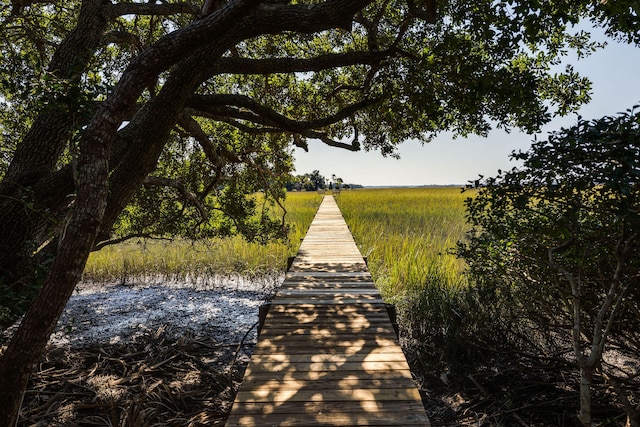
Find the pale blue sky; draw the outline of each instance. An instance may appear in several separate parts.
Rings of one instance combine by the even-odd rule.
[[[351,152],[329,147],[317,141],[310,141],[308,154],[301,150],[295,151],[297,173],[306,173],[316,169],[329,178],[333,173],[347,182],[371,186],[395,185],[462,184],[477,178],[479,174],[493,177],[498,169],[509,169],[515,165],[509,161],[509,155],[512,151],[529,147],[534,136],[513,131],[509,134],[497,130],[490,133],[488,138],[475,137],[452,139],[449,135],[443,134],[430,143],[423,146],[414,141],[408,141],[399,146],[400,160],[384,158],[377,152]],[[608,45],[603,49],[582,60],[569,60],[577,71],[591,79],[593,84],[592,101],[578,112],[584,119],[591,119],[620,112],[640,103],[640,48],[608,40]],[[573,125],[577,120],[576,114],[555,119],[537,136],[543,140],[549,131]]]

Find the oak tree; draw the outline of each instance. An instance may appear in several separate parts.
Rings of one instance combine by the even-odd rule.
[[[611,2],[457,1],[429,0],[230,0],[133,2],[117,0],[22,0],[0,5],[0,38],[2,57],[0,76],[0,285],[3,301],[0,314],[12,319],[26,306],[30,307],[0,360],[0,418],[14,425],[26,381],[79,278],[90,251],[131,236],[181,232],[190,236],[242,232],[252,237],[275,228],[266,220],[255,227],[248,218],[256,206],[249,195],[259,189],[277,201],[291,166],[291,146],[306,148],[310,138],[344,150],[379,150],[384,155],[394,155],[394,146],[411,137],[425,142],[446,129],[458,134],[485,133],[494,126],[535,131],[555,114],[566,114],[588,99],[589,83],[569,67],[561,74],[551,70],[569,47],[585,54],[594,47],[585,34],[568,32],[566,26],[587,15],[597,19],[617,34],[624,34],[630,22],[617,17],[638,17],[634,1]],[[158,197],[159,214],[169,212],[161,222],[149,216]],[[230,220],[218,228],[220,218]]]

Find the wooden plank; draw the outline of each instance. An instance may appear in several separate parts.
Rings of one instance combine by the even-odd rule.
[[[371,326],[390,325],[389,315],[383,314],[367,316],[339,317],[337,315],[333,321],[329,315],[316,315],[300,314],[297,316],[289,315],[286,313],[275,313],[267,315],[263,329],[282,327],[311,327],[312,324],[317,328],[327,328],[344,329],[348,327],[360,329],[363,327]]]
[[[288,381],[302,381],[311,382],[322,381],[341,380],[349,376],[353,376],[365,380],[373,378],[378,379],[391,379],[400,382],[407,380],[412,381],[413,378],[409,369],[405,369],[394,371],[379,371],[367,372],[360,370],[349,371],[345,370],[337,371],[293,371],[283,372],[278,375],[265,371],[259,371],[246,373],[243,383],[250,389],[253,382],[260,382],[266,379],[272,379],[277,377],[279,381],[283,382]]]
[[[303,418],[299,415],[289,414],[278,415],[274,414],[264,415],[260,416],[256,414],[232,418],[226,425],[229,427],[241,426],[246,427],[263,427],[267,426],[288,427],[345,426],[429,426],[428,420],[425,415],[421,417],[412,413],[394,413],[384,413],[368,414],[328,414],[322,413],[308,417]]]
[[[295,330],[284,330],[269,326],[262,330],[260,335],[261,339],[267,339],[283,341],[287,339],[301,340],[299,342],[324,340],[325,341],[335,341],[342,340],[350,342],[359,342],[360,339],[375,340],[380,339],[395,340],[395,332],[391,326],[387,328],[365,328],[355,334],[351,331],[338,331],[326,329],[321,329],[317,330],[300,328]],[[397,345],[394,341],[392,345]]]
[[[325,312],[346,313],[365,313],[378,311],[379,312],[386,311],[386,307],[384,303],[368,303],[355,306],[337,306],[317,304],[309,303],[311,304],[300,304],[296,306],[284,305],[281,306],[275,303],[271,303],[269,312],[282,311],[292,312],[299,310],[313,313],[327,311]]]
[[[344,371],[364,371],[370,373],[374,371],[409,370],[406,360],[402,361],[386,361],[342,362],[343,363],[334,362],[296,363],[262,363],[250,364],[245,372],[248,375],[252,373],[265,372],[273,373],[290,372],[314,372],[318,373],[327,371],[334,372],[339,370]]]
[[[294,290],[286,289],[279,292],[276,299],[297,298],[305,298],[320,297],[325,299],[344,298],[351,298],[370,299],[381,300],[380,294],[374,289],[368,289],[346,289],[330,291],[319,289],[312,289]]]
[[[366,290],[373,293],[380,293],[371,283],[365,282],[358,282],[350,283],[325,281],[321,283],[317,283],[301,282],[297,283],[291,282],[283,284],[278,290],[278,292],[296,291],[305,290],[332,291],[334,290],[338,292],[352,290]]]
[[[404,354],[401,349],[395,347],[388,349],[377,349],[371,352],[348,354],[296,354],[292,355],[286,354],[256,354],[252,355],[252,363],[304,363],[327,362],[335,363],[375,361],[406,361]]]
[[[353,413],[375,411],[405,413],[416,410],[422,410],[424,406],[413,399],[409,400],[383,401],[379,402],[369,401],[364,401],[360,403],[351,401],[337,402],[311,402],[297,403],[281,402],[277,403],[277,409],[281,414],[292,414],[296,415],[302,412],[333,414],[338,413]],[[234,407],[238,414],[249,414],[257,411],[272,412],[276,409],[276,405],[271,402],[243,402]]]
[[[382,345],[392,346],[397,345],[395,338],[375,336],[366,336],[358,338],[351,338],[348,340],[341,337],[334,337],[330,338],[304,335],[282,338],[274,337],[270,338],[261,336],[259,341],[256,347],[256,351],[267,351],[282,352],[292,348],[315,348],[319,351],[327,351],[331,348],[349,348],[358,350],[373,347],[378,347]]]
[[[346,403],[335,408],[336,411],[323,410],[326,406],[318,411],[312,409],[302,412],[294,413],[280,412],[281,406],[276,404],[269,406],[264,405],[261,412],[242,414],[229,419],[226,425],[230,427],[243,426],[247,427],[252,426],[262,427],[267,426],[302,426],[309,427],[333,425],[338,426],[430,426],[429,422],[424,410],[413,406],[399,406],[397,410],[390,410],[386,411],[378,405],[372,407],[364,408],[359,411],[346,411],[351,408]],[[335,404],[339,402],[328,402]]]
[[[332,304],[342,304],[346,305],[351,304],[360,304],[370,302],[383,302],[383,300],[371,299],[355,299],[352,298],[348,299],[341,300],[313,299],[275,299],[274,301],[280,304],[305,304],[309,303]]]
[[[322,280],[343,279],[348,278],[351,280],[356,280],[364,278],[371,280],[371,274],[367,271],[360,271],[350,272],[346,271],[342,273],[334,271],[335,272],[323,271],[315,272],[311,273],[305,270],[306,271],[299,271],[301,272],[293,271],[288,272],[285,276],[285,280],[289,279],[289,277],[296,278],[303,278],[309,280],[318,279]]]
[[[390,321],[388,316],[380,316],[376,318],[372,317],[362,318],[340,319],[332,320],[327,316],[323,317],[313,316],[302,316],[301,320],[289,316],[273,315],[266,318],[266,328],[270,328],[277,322],[278,328],[289,327],[298,327],[313,324],[319,327],[334,327],[338,329],[352,328],[355,330],[361,330],[369,326],[388,325]]]
[[[246,414],[236,417],[228,422],[226,426],[257,426],[261,427],[268,426],[302,426],[306,427],[325,426],[429,426],[426,415],[416,415],[417,410],[406,412],[400,410],[392,412],[384,412],[378,409],[374,414],[367,412],[355,413],[339,412],[341,413],[319,412],[308,414],[292,414],[282,413],[279,406],[274,405],[263,412],[267,415]],[[275,414],[269,414],[268,410],[273,410]]]
[[[290,314],[283,311],[278,313],[268,313],[265,320],[266,327],[271,327],[271,325],[277,325],[281,326],[285,325],[289,326],[314,324],[320,327],[331,327],[335,325],[336,328],[342,328],[346,326],[357,327],[365,325],[365,326],[381,324],[388,324],[390,321],[389,316],[385,313],[366,315],[355,315],[351,316],[337,315],[333,317],[329,314],[320,314],[316,315],[303,313],[297,314]]]
[[[277,343],[260,341],[254,350],[252,354],[308,354],[309,348],[313,348],[316,352],[320,352],[326,354],[354,354],[364,351],[371,351],[380,347],[380,340],[375,341],[369,340],[361,340],[357,342],[353,341],[348,344],[335,341],[324,342],[317,340],[312,342],[306,340],[307,346],[296,339],[291,339],[284,341],[278,341]],[[395,343],[391,340],[388,340],[388,347],[395,347]],[[313,347],[309,347],[314,343]]]
[[[366,377],[360,378],[355,375],[346,375],[339,378],[325,378],[315,381],[309,381],[298,379],[281,380],[266,376],[260,377],[253,377],[247,380],[250,386],[250,390],[263,388],[267,388],[279,390],[323,390],[327,389],[338,390],[350,390],[355,388],[362,389],[380,389],[415,388],[410,378],[376,378]]]
[[[283,304],[285,305],[271,305],[266,314],[280,319],[289,318],[294,319],[298,316],[302,319],[306,318],[323,319],[328,319],[333,318],[339,320],[367,319],[372,318],[388,317],[388,313],[384,305],[374,310],[353,310],[353,306],[347,306],[334,304],[332,305],[322,305],[314,309],[300,309],[300,305]]]
[[[326,196],[281,286],[270,305],[249,365],[227,422],[226,426],[392,426],[429,426],[429,422],[403,352],[399,345],[385,305],[360,254],[333,198]]]
[[[237,402],[305,402],[354,401],[358,402],[367,401],[414,400],[421,400],[418,390],[414,387],[409,388],[369,389],[342,389],[308,390],[303,388],[299,390],[282,390],[270,388],[253,388],[248,391],[240,391],[236,396]]]
[[[278,304],[296,304],[300,303],[304,304],[306,303],[325,304],[350,304],[373,303],[382,303],[384,302],[381,296],[369,295],[316,295],[312,294],[306,295],[303,295],[296,296],[286,296],[274,298],[272,302]]]

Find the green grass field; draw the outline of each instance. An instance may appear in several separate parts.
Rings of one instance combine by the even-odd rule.
[[[464,263],[449,253],[458,240],[462,240],[468,227],[465,222],[463,201],[469,194],[461,194],[460,188],[370,189],[342,192],[338,197],[338,203],[361,251],[368,259],[369,268],[384,297],[390,300],[401,298],[407,294],[434,285],[447,289],[455,290],[466,283],[461,274]]]
[[[464,317],[459,314],[465,305],[467,283],[463,272],[465,263],[450,253],[458,241],[464,239],[467,228],[463,201],[470,193],[461,194],[460,188],[418,188],[414,189],[362,189],[341,192],[336,198],[362,254],[368,258],[368,264],[377,285],[387,301],[397,305],[402,333],[414,343],[437,342],[439,346],[451,345],[450,335],[453,331],[466,328]],[[165,280],[169,281],[215,279],[226,276],[241,276],[260,283],[276,285],[286,267],[287,257],[295,255],[322,198],[315,192],[289,193],[286,203],[287,217],[291,230],[288,241],[265,244],[249,243],[239,237],[192,242],[182,240],[166,241],[134,241],[105,248],[90,257],[85,274],[85,280],[98,281],[120,281]]]
[[[289,193],[285,206],[287,210],[286,220],[290,227],[289,241],[272,242],[264,245],[257,243],[249,243],[239,236],[192,242],[178,239],[169,241],[153,240],[131,240],[125,243],[109,246],[90,255],[83,279],[91,281],[128,281],[149,279],[158,280],[179,280],[230,275],[237,275],[256,278],[279,276],[286,267],[287,258],[295,254],[321,200],[321,196],[313,192]]]
[[[392,301],[430,285],[453,290],[465,284],[462,274],[463,262],[449,253],[459,239],[463,239],[467,226],[465,222],[463,201],[469,194],[462,194],[458,188],[405,188],[401,189],[362,189],[342,192],[336,199],[363,255],[367,257],[370,269],[385,298]],[[153,240],[135,240],[107,247],[91,255],[85,271],[85,279],[94,281],[135,280],[149,278],[171,280],[222,275],[240,275],[251,277],[279,274],[285,269],[287,257],[294,255],[316,211],[322,196],[314,192],[293,192],[288,195],[286,203],[287,214],[286,218],[291,228],[288,242],[272,242],[264,245],[247,242],[239,236],[194,242],[182,240],[163,241]]]
[[[396,305],[403,346],[410,348],[417,354],[454,354],[460,351],[458,339],[450,339],[461,330],[465,330],[466,317],[460,313],[467,308],[468,290],[463,261],[450,254],[458,241],[464,239],[468,226],[465,220],[464,200],[472,194],[466,193],[462,194],[459,188],[418,188],[414,189],[398,189],[360,190],[340,193],[338,203],[362,253],[368,257],[368,265],[376,283],[386,301]]]

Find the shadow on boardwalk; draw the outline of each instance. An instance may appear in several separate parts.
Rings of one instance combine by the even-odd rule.
[[[404,355],[399,345],[385,305],[375,287],[361,255],[332,197],[326,196],[281,287],[271,305],[242,385],[236,397],[227,426],[295,426],[335,425],[346,426],[387,425],[430,425]]]

